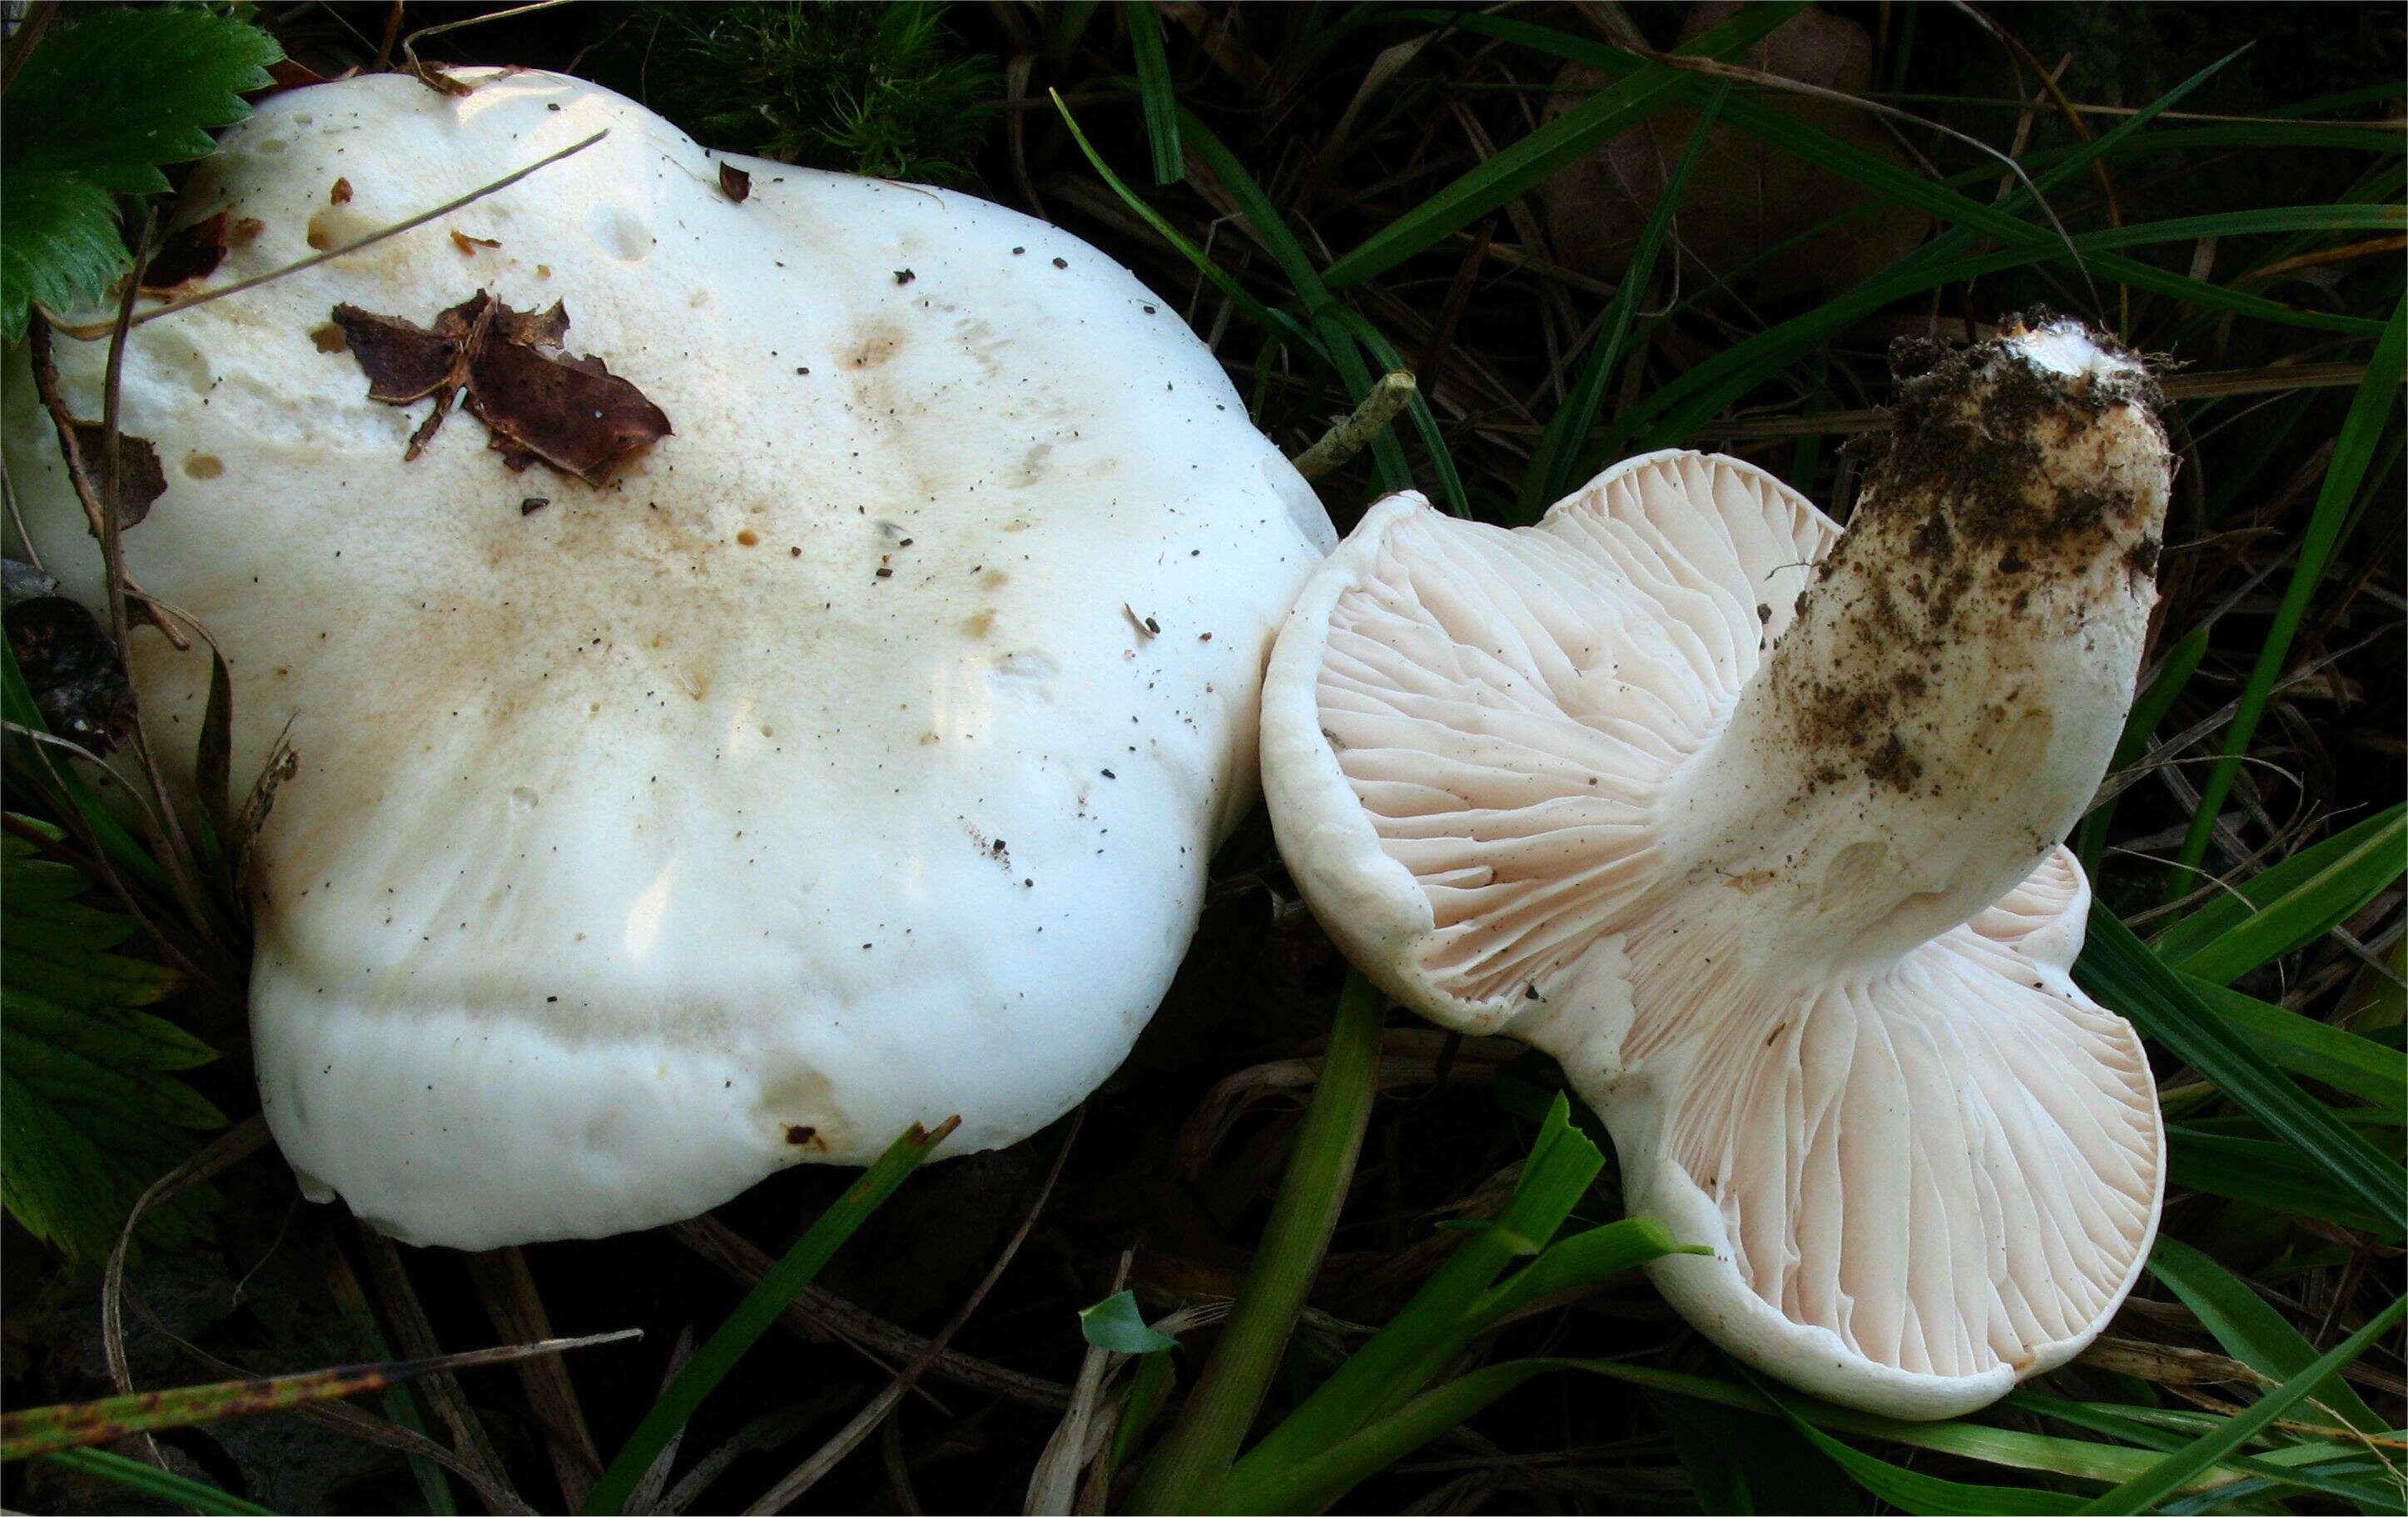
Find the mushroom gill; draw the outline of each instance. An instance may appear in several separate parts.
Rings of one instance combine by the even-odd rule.
[[[1274,653],[1263,722],[1266,791],[1283,849],[1313,909],[1368,975],[1444,1025],[1517,1037],[1555,1054],[1616,1137],[1629,1203],[1715,1251],[1652,1266],[1663,1290],[1705,1332],[1756,1366],[1842,1402],[1903,1416],[1955,1415],[2079,1352],[2130,1287],[2156,1225],[2164,1141],[2138,1036],[2071,983],[2089,889],[2058,839],[2084,810],[2117,737],[2138,671],[2171,470],[2146,370],[2066,323],[2040,323],[1961,352],[1902,351],[1900,399],[1847,533],[1763,471],[1733,460],[1671,452],[1621,463],[1523,530],[1450,521],[1412,497],[1381,504],[1309,585]]]

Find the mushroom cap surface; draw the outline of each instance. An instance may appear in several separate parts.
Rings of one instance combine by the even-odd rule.
[[[1010,1144],[1065,1113],[1111,1074],[1157,1005],[1198,921],[1208,855],[1252,802],[1259,675],[1279,614],[1335,538],[1312,492],[1258,432],[1209,350],[1125,269],[1058,229],[958,193],[718,156],[615,94],[560,75],[470,71],[465,98],[385,74],[276,95],[194,172],[179,214],[259,224],[208,281],[249,277],[406,218],[608,127],[601,142],[420,229],[136,330],[125,363],[123,427],[156,442],[171,488],[124,546],[135,579],[210,628],[232,667],[236,786],[247,784],[289,722],[299,770],[279,791],[254,856],[253,1030],[265,1114],[305,1184],[402,1239],[470,1248],[619,1232],[691,1217],[795,1162],[867,1163],[910,1124],[962,1117],[949,1154]],[[480,289],[523,311],[566,302],[568,351],[601,357],[666,412],[675,428],[597,487],[543,467],[515,475],[464,413],[407,463],[405,442],[426,409],[374,403],[358,363],[322,337],[337,302],[422,324]],[[96,589],[95,555],[26,383],[11,383],[6,441],[45,558]],[[190,766],[210,662],[142,636],[134,660],[150,735],[168,765]],[[96,416],[102,345],[60,342],[68,395]],[[752,176],[741,204],[719,187],[726,161]]]
[[[1510,530],[1448,518],[1412,495],[1379,503],[1305,587],[1273,653],[1262,716],[1265,796],[1283,853],[1313,912],[1363,971],[1410,1007],[1452,1029],[1515,1037],[1554,1054],[1613,1134],[1628,1206],[1713,1253],[1660,1260],[1650,1272],[1693,1323],[1746,1362],[1819,1394],[1893,1416],[1956,1416],[2072,1357],[2096,1336],[2138,1276],[2161,1201],[2163,1142],[2151,1076],[2137,1034],[2071,982],[2090,894],[2075,859],[2002,799],[2104,765],[2088,729],[2118,727],[2148,597],[2116,581],[1999,614],[2072,617],[2074,654],[2034,638],[2034,679],[2083,656],[2105,669],[2091,687],[2066,678],[2055,724],[2000,727],[1994,752],[1904,777],[1879,747],[1841,767],[1792,734],[1742,742],[1771,652],[1795,631],[1842,530],[1792,489],[1741,461],[1674,450],[1618,463],[1529,527]],[[2007,877],[1961,910],[1942,900],[1966,869],[1943,848],[1894,850],[1917,807],[1938,837],[1969,831]],[[1975,720],[1938,686],[1914,708],[1854,718],[1910,731],[1922,704],[1951,732]],[[1971,651],[2013,669],[2025,653]]]

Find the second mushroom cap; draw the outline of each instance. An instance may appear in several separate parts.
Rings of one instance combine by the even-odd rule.
[[[1614,1134],[1628,1204],[1714,1252],[1650,1266],[1693,1322],[1743,1359],[1822,1395],[1898,1416],[1954,1416],[2080,1352],[2131,1287],[2156,1225],[2164,1147],[2149,1068],[2134,1031],[2071,982],[2090,892],[2060,836],[2086,807],[2123,724],[2144,635],[2169,468],[2145,372],[2070,325],[2046,325],[1943,358],[1905,384],[1896,425],[1846,534],[1794,491],[1742,461],[1675,451],[1617,464],[1528,528],[1511,531],[1445,518],[1411,495],[1380,503],[1310,583],[1281,636],[1266,687],[1265,788],[1282,850],[1314,912],[1364,971],[1410,1006],[1454,1029],[1517,1037],[1555,1055]]]

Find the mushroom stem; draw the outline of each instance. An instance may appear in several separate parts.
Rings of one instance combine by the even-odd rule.
[[[1799,600],[1797,614],[1720,736],[1682,768],[1664,797],[1682,886],[1724,880],[1733,910],[1777,931],[1750,932],[1766,954],[1841,965],[1883,963],[1967,919],[2014,888],[2080,816],[2113,752],[2141,663],[2172,470],[2154,385],[2139,361],[2100,345],[2078,323],[2051,321],[1949,355],[1925,345],[1900,349],[1901,397],[1848,531]],[[1765,911],[1764,889],[1787,892],[1782,911]]]

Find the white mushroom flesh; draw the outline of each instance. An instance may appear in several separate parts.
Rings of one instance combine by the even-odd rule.
[[[1443,517],[1412,496],[1383,502],[1308,585],[1275,651],[1263,720],[1265,787],[1283,850],[1314,911],[1368,974],[1445,1025],[1521,1038],[1555,1054],[1614,1134],[1628,1203],[1715,1251],[1654,1266],[1666,1293],[1701,1328],[1748,1362],[1821,1394],[1899,1416],[1953,1416],[2079,1352],[2132,1285],[2157,1221],[2164,1151],[2152,1079],[2136,1034],[2071,983],[2090,892],[2061,836],[2086,808],[2119,733],[2141,658],[2170,470],[2145,373],[2067,326],[2043,326],[1949,357],[1904,388],[1898,422],[1846,536],[1794,491],[1738,460],[1670,452],[1618,464],[1530,527],[1511,532]]]
[[[1219,366],[1169,306],[1096,250],[1052,227],[961,194],[747,160],[749,199],[722,192],[719,159],[623,97],[557,75],[471,72],[464,99],[387,74],[276,95],[194,172],[180,215],[258,223],[209,282],[252,276],[464,194],[606,127],[600,143],[435,223],[243,294],[137,327],[125,362],[124,427],[156,441],[173,485],[125,547],[135,578],[210,628],[233,667],[236,783],[248,781],[289,721],[300,769],[278,797],[257,853],[252,1010],[262,1101],[278,1142],[312,1187],[402,1238],[472,1248],[639,1228],[693,1215],[795,1162],[865,1163],[912,1122],[963,1118],[947,1154],[1011,1143],[1068,1110],[1116,1066],[1163,995],[1198,919],[1209,852],[1251,802],[1259,674],[1278,616],[1334,538],[1309,487],[1254,427]],[[312,342],[338,301],[422,324],[482,287],[523,311],[566,302],[570,352],[600,355],[666,411],[676,428],[599,488],[540,468],[514,476],[464,414],[408,463],[404,443],[426,409],[373,403],[355,358]],[[26,384],[11,379],[7,461],[50,566],[91,566],[94,556]],[[157,751],[188,764],[204,711],[209,661],[141,637],[135,670]],[[69,395],[97,416],[101,344],[60,343]]]

